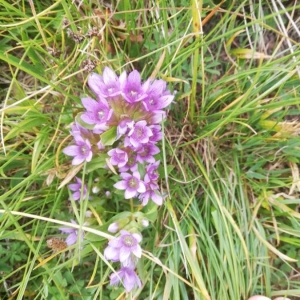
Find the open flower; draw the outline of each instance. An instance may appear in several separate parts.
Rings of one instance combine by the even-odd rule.
[[[147,122],[144,120],[137,122],[134,126],[129,132],[128,134],[128,138],[125,141],[125,146],[127,146],[131,145],[136,148],[137,148],[142,144],[148,143],[149,141],[149,139],[153,134],[151,130],[147,125]]]
[[[128,76],[122,88],[122,95],[125,99],[127,102],[132,103],[140,101],[145,98],[147,97],[147,95],[144,91],[142,87],[140,74],[137,70],[133,70]]]
[[[86,123],[91,125],[95,124],[95,129],[99,130],[103,130],[107,129],[106,122],[111,119],[112,114],[112,110],[105,99],[100,97],[98,101],[96,101],[90,98],[84,98],[82,99],[82,103],[86,109],[88,111],[84,112],[81,116],[81,119]]]
[[[147,144],[142,144],[138,150],[137,151],[137,161],[141,163],[147,162],[150,163],[154,163],[155,161],[154,157],[152,157],[160,152],[160,149],[156,146],[153,144],[149,143]]]
[[[144,206],[151,200],[156,204],[160,206],[163,202],[163,198],[162,196],[155,185],[151,184],[146,184],[146,190],[145,192],[140,194],[139,197],[139,198],[142,202],[143,207]]]
[[[138,193],[142,193],[146,191],[146,188],[144,182],[140,180],[140,174],[138,171],[134,171],[132,175],[128,173],[121,173],[120,175],[123,180],[120,181],[113,185],[118,189],[123,190],[125,190],[125,199],[129,199],[133,197],[137,196]]]
[[[75,141],[76,145],[71,145],[67,147],[63,150],[63,153],[70,156],[73,156],[72,164],[74,165],[78,165],[85,161],[89,162],[92,158],[93,153],[92,152],[92,147],[90,142],[86,138],[85,140],[80,136],[79,135],[75,137]]]
[[[150,164],[146,166],[146,172],[144,180],[146,184],[152,181],[156,181],[159,177],[159,175],[157,171],[158,167],[159,167],[160,161],[155,161],[155,162]]]
[[[110,159],[110,163],[113,165],[117,165],[120,169],[120,167],[124,167],[128,161],[128,154],[124,151],[120,149],[116,148],[111,150],[106,153],[111,157]]]
[[[121,280],[126,291],[127,292],[129,293],[133,288],[142,286],[141,282],[139,278],[133,269],[125,267],[122,267],[119,271],[110,275],[110,285],[113,286],[119,285]]]
[[[125,267],[135,268],[136,262],[141,256],[142,250],[139,244],[142,240],[142,236],[137,233],[131,233],[125,230],[120,231],[121,236],[115,238],[109,241],[107,248],[104,250],[104,254],[105,258],[114,262],[121,262],[121,265]]]
[[[118,77],[114,71],[108,67],[105,67],[101,76],[95,73],[93,73],[89,76],[88,80],[88,84],[91,89],[98,97],[102,96],[103,97],[113,97],[119,95],[121,92],[121,87],[120,82]]]
[[[160,110],[166,107],[173,101],[175,95],[171,95],[169,91],[167,90],[166,89],[166,82],[162,80],[156,80],[151,83],[150,85],[150,81],[146,81],[143,87],[144,90],[147,95],[143,100],[143,104],[146,110],[149,111],[155,111]]]

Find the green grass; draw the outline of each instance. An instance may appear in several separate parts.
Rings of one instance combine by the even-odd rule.
[[[0,1],[0,137],[0,299],[176,299],[247,300],[251,295],[262,294],[269,297],[284,296],[294,299],[300,298],[299,269],[300,220],[299,141],[300,71],[299,6],[293,6],[291,1],[226,1],[218,7],[211,1],[113,1],[113,12],[93,0],[85,0],[80,7],[68,1]],[[164,127],[161,159],[165,168],[161,169],[162,188],[169,196],[157,212],[148,210],[153,222],[143,233],[142,247],[145,251],[137,270],[144,286],[127,296],[122,288],[114,289],[109,286],[109,276],[113,267],[102,257],[107,241],[107,226],[115,214],[131,208],[112,189],[113,178],[97,165],[84,176],[90,191],[95,184],[95,178],[99,178],[100,193],[94,200],[82,202],[79,206],[67,200],[69,195],[63,180],[74,176],[76,169],[70,174],[70,161],[61,151],[70,142],[69,125],[82,109],[80,98],[91,94],[87,85],[88,72],[83,68],[88,60],[97,65],[94,71],[100,74],[106,65],[117,71],[138,69],[145,80],[152,74],[167,81],[171,90],[176,92],[175,103],[171,105]],[[50,237],[62,237],[58,228],[73,218],[86,233],[83,245],[77,244],[56,254],[46,246]],[[89,226],[83,225],[87,209],[94,213]],[[82,41],[78,44],[66,29],[71,29]],[[86,37],[93,27],[97,28],[98,36]],[[105,190],[112,190],[112,199],[104,197]],[[64,18],[68,19],[69,25],[63,26]],[[275,43],[267,39],[273,35]],[[70,213],[70,204],[76,213]],[[267,49],[261,46],[264,41]]]

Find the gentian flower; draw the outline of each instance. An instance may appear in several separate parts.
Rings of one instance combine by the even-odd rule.
[[[147,95],[144,91],[141,84],[141,79],[140,74],[137,70],[133,70],[128,76],[122,88],[122,95],[127,102],[132,103],[138,102],[147,97]]]
[[[69,156],[74,156],[72,163],[74,165],[78,165],[85,161],[89,162],[92,158],[93,153],[92,152],[92,148],[91,144],[88,139],[84,140],[81,136],[77,136],[76,135],[75,140],[76,145],[71,145],[67,147],[63,150],[63,153]]]
[[[104,98],[99,97],[99,98],[98,102],[90,98],[84,98],[82,99],[82,103],[86,109],[87,111],[88,112],[84,112],[81,116],[81,119],[86,123],[91,125],[95,124],[95,125],[94,129],[101,130],[105,130],[108,128],[106,124],[107,121],[111,118],[112,114],[112,110],[109,106],[107,102]]]
[[[175,95],[171,95],[168,90],[167,92],[166,89],[166,82],[162,80],[155,80],[151,85],[149,81],[147,81],[143,86],[144,90],[147,95],[148,96],[143,99],[143,104],[146,110],[149,111],[157,111],[162,109],[166,107],[173,101]]]
[[[122,136],[126,134],[132,129],[134,125],[134,121],[133,121],[130,119],[124,119],[120,121],[117,127],[117,139],[118,139]]]
[[[136,148],[137,148],[142,144],[148,143],[149,141],[149,139],[153,134],[151,130],[147,125],[147,122],[143,120],[142,121],[138,121],[130,131],[128,134],[128,136],[125,140],[124,145],[125,143],[125,146],[131,145]]]
[[[122,279],[123,285],[127,293],[129,293],[133,288],[142,286],[141,282],[139,278],[133,269],[125,267],[122,267],[119,271],[110,275],[110,285],[113,286],[119,285]]]
[[[156,143],[161,140],[162,140],[162,136],[161,127],[160,125],[150,125],[149,127],[151,130],[153,135],[149,138],[149,142]]]
[[[149,182],[158,180],[159,176],[159,175],[157,171],[158,167],[160,163],[160,161],[157,161],[153,163],[146,166],[146,173],[144,179],[145,183],[149,183]]]
[[[76,139],[76,137],[80,136],[84,138],[85,139],[89,139],[93,137],[93,135],[91,131],[83,127],[77,123],[76,122],[71,126],[71,130],[70,132],[72,136]]]
[[[110,159],[110,163],[113,165],[117,165],[120,169],[120,167],[124,167],[128,161],[128,154],[124,151],[120,149],[116,148],[111,150],[106,153],[111,157]]]
[[[131,233],[125,230],[120,231],[121,236],[115,238],[109,241],[108,245],[104,251],[105,258],[114,262],[120,262],[122,266],[127,267],[134,268],[138,259],[141,258],[142,250],[139,244],[142,240],[142,236],[137,233]]]
[[[129,199],[136,196],[139,193],[143,193],[147,190],[146,189],[144,182],[140,180],[140,174],[138,171],[134,171],[132,175],[128,173],[121,173],[120,175],[123,180],[120,181],[113,185],[118,189],[123,190],[125,190],[125,199]]]
[[[58,229],[64,233],[65,233],[69,234],[65,241],[66,242],[68,246],[72,245],[76,243],[78,239],[78,230],[74,228],[60,228]],[[72,224],[77,224],[76,221],[72,220],[71,221]],[[81,240],[83,240],[84,234],[84,232],[82,232]]]
[[[131,148],[130,147],[126,147],[126,151],[128,155],[128,160],[125,166],[120,168],[119,169],[120,172],[125,172],[129,170],[133,172],[137,170],[137,155],[135,151]]]
[[[82,194],[82,199],[85,199],[87,195],[87,186],[84,184],[82,184],[82,180],[80,178],[76,177],[75,176],[76,181],[77,182],[69,185],[68,186],[68,187],[72,192],[73,190],[72,199],[75,201],[79,200],[81,197],[81,192]]]
[[[158,154],[160,151],[160,149],[156,146],[153,144],[147,143],[149,144],[144,144],[139,147],[137,151],[137,161],[141,163],[147,162],[150,163],[154,163],[155,161],[154,157],[152,156]]]
[[[95,73],[93,73],[89,76],[88,80],[88,84],[92,91],[99,97],[114,97],[120,94],[121,92],[121,88],[119,79],[115,72],[111,69],[107,67],[105,67],[101,76]]]
[[[151,185],[150,184],[146,184],[146,188],[147,188],[145,192],[140,194],[139,197],[139,198],[142,202],[143,207],[144,206],[148,203],[150,199],[151,200],[156,204],[160,206],[163,202],[163,198],[159,192],[158,189],[153,189]]]

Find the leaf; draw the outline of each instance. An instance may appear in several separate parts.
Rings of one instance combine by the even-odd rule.
[[[37,136],[36,141],[35,141],[33,150],[32,155],[31,172],[34,173],[34,171],[38,162],[38,160],[46,142],[50,139],[49,138],[48,132],[45,132],[41,131]]]
[[[254,51],[250,49],[246,49],[238,48],[230,51],[230,53],[239,58],[246,59],[266,59],[272,57],[270,56],[260,52]]]
[[[39,126],[46,121],[46,117],[45,119],[41,114],[39,117],[33,118],[29,118],[24,120],[19,123],[9,131],[9,133],[5,136],[4,141],[6,141],[20,135],[21,132],[30,131],[30,132],[34,132],[33,127]]]
[[[117,128],[118,127],[114,126],[108,130],[100,135],[100,137],[101,141],[104,146],[109,146],[113,144],[116,140],[117,132]]]
[[[0,59],[6,61],[6,62],[19,68],[29,74],[34,75],[32,76],[37,75],[41,77],[44,77],[44,69],[42,65],[36,65],[30,64],[25,61],[20,59],[17,57],[10,54],[4,53],[0,51]]]
[[[89,173],[93,171],[101,168],[101,169],[105,168],[106,164],[106,162],[107,154],[103,153],[99,155],[98,156],[98,157],[92,159],[92,161],[87,163],[86,168],[86,172]]]

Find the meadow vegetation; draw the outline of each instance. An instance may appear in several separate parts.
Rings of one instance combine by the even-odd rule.
[[[298,1],[271,0],[221,1],[202,0],[118,1],[49,1],[0,1],[0,295],[0,299],[146,299],[247,300],[251,295],[260,294],[270,297],[284,296],[300,300],[299,260],[300,230],[300,180],[299,175],[300,151],[300,65],[300,5]],[[102,156],[91,164],[85,163],[74,166],[63,151],[71,142],[70,130],[75,118],[83,112],[82,98],[93,95],[88,85],[89,73],[95,72],[101,75],[106,66],[119,74],[137,70],[144,81],[149,78],[165,80],[175,98],[167,109],[167,116],[162,124],[163,138],[159,143],[159,187],[165,197],[162,205],[141,206],[138,202],[124,199],[124,193],[113,186],[121,179],[105,167],[106,161]],[[110,275],[115,267],[103,254],[110,238],[109,225],[117,221],[116,216],[126,210],[144,212],[150,224],[143,230],[142,255],[136,267],[142,285],[127,293],[122,286],[110,287]],[[78,174],[85,183],[90,198],[80,201],[69,200],[72,192],[67,187]],[[84,232],[84,237],[68,247],[65,242],[66,235],[60,228],[73,228],[79,235]]]

